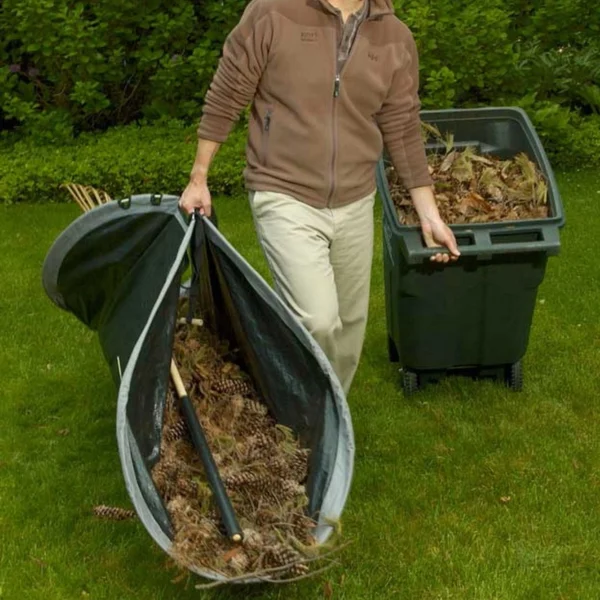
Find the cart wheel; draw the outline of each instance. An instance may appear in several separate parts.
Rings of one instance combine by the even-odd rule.
[[[518,361],[506,367],[506,371],[505,378],[506,384],[511,390],[516,391],[522,391],[523,387],[523,375],[522,362]]]
[[[402,372],[402,385],[405,396],[410,396],[416,393],[419,389],[419,377],[415,372],[404,369]]]

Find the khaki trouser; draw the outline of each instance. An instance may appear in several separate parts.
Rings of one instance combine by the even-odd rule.
[[[373,247],[373,210],[375,190],[368,196],[349,205],[331,209],[317,209],[282,193],[258,191],[250,193],[250,202],[258,237],[273,276],[275,290],[297,316],[326,354],[344,389],[348,393],[357,368],[362,350],[367,320]]]

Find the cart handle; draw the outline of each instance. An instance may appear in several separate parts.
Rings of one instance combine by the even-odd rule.
[[[559,255],[560,247],[559,233],[557,226],[540,226],[536,227],[490,230],[466,230],[454,232],[456,237],[461,257],[476,257],[482,259],[488,259],[498,255],[540,252],[549,255]],[[402,233],[401,238],[402,250],[408,263],[414,265],[429,259],[437,254],[449,254],[449,250],[444,247],[438,247],[430,248],[426,247],[420,231],[412,230]]]

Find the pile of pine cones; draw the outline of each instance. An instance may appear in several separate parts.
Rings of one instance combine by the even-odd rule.
[[[230,578],[246,574],[267,573],[274,579],[302,576],[308,572],[307,557],[315,555],[316,542],[312,534],[316,523],[305,514],[308,501],[305,486],[308,470],[309,451],[302,447],[291,430],[276,423],[258,396],[251,382],[235,361],[235,354],[205,328],[178,323],[173,354],[190,398],[194,405],[244,535],[244,543],[236,546],[226,537],[200,460],[188,436],[187,427],[180,414],[174,390],[170,389],[165,411],[160,459],[153,468],[152,477],[165,502],[175,531],[174,546],[177,562],[186,567],[194,567],[219,573]]]

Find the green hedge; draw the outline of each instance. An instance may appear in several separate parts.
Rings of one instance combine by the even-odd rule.
[[[134,193],[150,193],[181,194],[188,181],[196,150],[196,130],[175,121],[145,127],[131,126],[116,128],[102,134],[88,134],[66,145],[42,145],[30,140],[0,146],[0,203],[31,202],[58,202],[71,200],[68,191],[59,187],[64,183],[70,182],[88,185],[105,190],[113,198],[124,197]],[[245,164],[245,131],[240,128],[232,133],[215,158],[211,169],[209,183],[213,194],[238,194],[244,190],[243,171]]]
[[[105,190],[115,199],[138,193],[160,193],[180,195],[187,184],[196,149],[196,130],[177,120],[141,127],[132,125],[112,129],[105,133],[83,135],[75,141],[61,145],[43,144],[27,139],[12,144],[0,142],[0,203],[33,202],[62,202],[71,200],[69,193],[60,185],[70,182],[88,185]],[[566,109],[557,109],[554,105],[533,110],[524,103],[532,119],[538,126],[545,148],[550,148],[549,157],[554,168],[580,168],[596,164],[600,155],[600,117],[586,119],[576,118]],[[244,193],[244,181],[246,129],[238,126],[213,160],[209,178],[210,191],[216,195],[236,195]],[[545,123],[545,129],[540,131],[539,122]]]
[[[196,120],[226,37],[249,0],[147,0],[106,0],[99,2],[64,0],[4,0],[0,4],[0,129],[17,126],[37,136],[63,135],[163,117]],[[412,28],[420,50],[423,106],[430,109],[474,105],[500,105],[500,98],[511,98],[512,103],[531,94],[537,103],[552,102],[584,116],[600,112],[600,11],[591,0],[553,0],[543,3],[526,0],[489,0],[485,3],[462,0],[394,0],[397,15]]]
[[[502,97],[520,98],[532,94],[538,102],[550,101],[585,115],[600,111],[600,12],[596,3],[585,0],[553,0],[543,3],[520,0],[488,0],[485,4],[460,0],[394,0],[398,15],[405,20],[414,33],[420,53],[423,103],[426,108],[443,108],[476,104],[497,104]]]
[[[135,0],[76,1],[72,0],[1,0],[0,5],[0,201],[56,198],[56,182],[74,180],[104,187],[114,196],[156,187],[174,192],[184,186],[195,149],[195,126],[201,113],[202,101],[215,70],[224,40],[249,0],[152,0],[142,3]],[[419,48],[421,67],[421,96],[424,108],[439,108],[518,105],[527,110],[555,167],[600,166],[600,10],[590,0],[551,0],[542,4],[526,0],[489,0],[484,4],[459,0],[393,0],[399,17],[412,28]],[[225,144],[212,172],[215,192],[241,188],[243,150],[239,142]],[[9,150],[15,134],[24,139]],[[89,134],[109,129],[104,135]],[[132,122],[145,125],[124,127]]]
[[[200,3],[189,0],[106,0],[95,2],[67,0],[3,0],[0,4],[0,129],[20,124],[27,133],[63,135],[128,123],[138,119],[177,118],[195,118],[217,62],[225,36],[234,25],[245,5],[246,0],[204,0]]]
[[[536,101],[531,95],[513,103],[526,110],[539,136],[554,169],[593,168],[600,166],[600,115],[592,115],[585,117],[551,101],[541,102]]]

